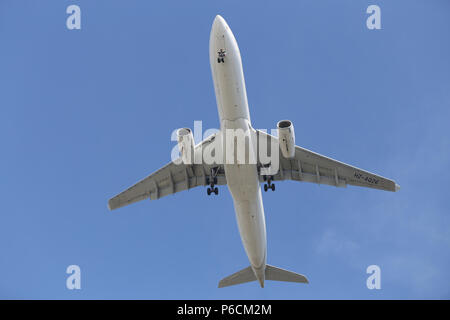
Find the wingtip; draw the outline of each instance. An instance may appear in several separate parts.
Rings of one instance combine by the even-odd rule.
[[[395,187],[395,192],[399,191],[400,189],[400,184],[399,186],[396,182]]]
[[[112,205],[112,200],[111,198],[108,202],[107,206],[110,212],[111,211],[114,209],[115,209]]]

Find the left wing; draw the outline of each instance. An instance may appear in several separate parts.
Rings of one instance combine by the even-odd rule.
[[[278,147],[278,143],[276,143],[278,150],[274,152],[279,152],[279,171],[271,177],[273,181],[280,180],[289,180],[310,182],[320,184],[325,184],[338,187],[344,187],[351,185],[371,188],[389,191],[398,191],[400,186],[394,181],[333,159],[295,145],[295,155],[293,159],[288,159],[283,156]],[[278,138],[257,129],[258,139],[262,137],[266,139],[270,143],[271,138],[278,140]],[[264,181],[264,176],[260,176],[260,181]]]
[[[226,185],[226,180],[223,165],[199,163],[201,164],[184,164],[182,161],[179,165],[171,162],[112,198],[108,202],[108,206],[110,210],[116,209],[148,198],[152,200],[158,199],[162,197],[199,186],[208,185],[212,169],[217,180],[214,184],[219,185]],[[212,143],[218,134],[217,133],[200,142],[195,148],[196,153],[202,152],[203,148]]]

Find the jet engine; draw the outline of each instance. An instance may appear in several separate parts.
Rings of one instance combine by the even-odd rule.
[[[181,128],[177,130],[177,135],[178,147],[184,164],[192,164],[194,161],[194,140],[193,135],[191,129],[187,128]]]
[[[279,146],[282,154],[285,158],[290,159],[294,158],[295,154],[295,139],[294,126],[290,120],[282,120],[277,123],[279,143]]]

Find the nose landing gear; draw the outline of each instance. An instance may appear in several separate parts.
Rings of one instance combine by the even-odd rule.
[[[272,183],[272,178],[274,177],[270,176],[268,178],[264,177],[264,181],[268,181],[266,182],[268,183],[264,184],[264,191],[267,192],[269,188],[270,189],[273,191],[275,191],[275,184]]]

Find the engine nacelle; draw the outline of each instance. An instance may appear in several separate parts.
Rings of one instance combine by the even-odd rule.
[[[295,157],[295,139],[294,126],[290,120],[282,120],[277,123],[278,132],[279,146],[282,154],[286,159],[291,159]]]
[[[181,156],[183,163],[188,164],[193,164],[194,160],[194,140],[193,135],[191,129],[187,128],[181,128],[177,130],[177,136],[178,146]]]

